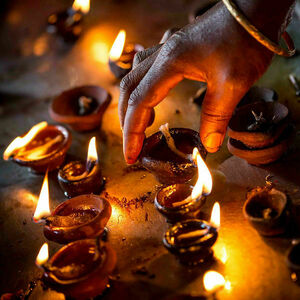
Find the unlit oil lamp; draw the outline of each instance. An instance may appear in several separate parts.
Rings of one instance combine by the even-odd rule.
[[[90,0],[75,0],[71,8],[61,12],[52,14],[48,17],[47,24],[47,30],[49,33],[56,34],[60,36],[67,42],[72,42],[76,41],[79,37],[82,31],[82,23],[84,15],[88,13],[90,8]]]
[[[45,285],[73,299],[88,299],[102,294],[105,289],[109,287],[109,277],[115,268],[117,257],[115,252],[108,243],[104,243],[98,239],[86,239],[71,243],[63,247],[48,260],[49,255],[47,242],[43,245],[36,259],[36,265],[44,269],[44,271],[42,279]]]
[[[248,192],[246,201],[243,207],[243,212],[245,217],[256,230],[262,235],[267,236],[271,236],[278,235],[284,233],[287,227],[289,219],[287,213],[287,196],[282,192],[274,188],[272,184],[267,182],[266,186],[260,187],[255,188]]]
[[[181,263],[189,265],[195,265],[209,262],[213,257],[213,252],[211,248],[216,241],[218,236],[218,231],[220,224],[220,207],[218,203],[215,203],[212,211],[210,223],[203,220],[195,219],[190,219],[179,222],[167,230],[163,239],[164,246],[173,254],[178,258]]]
[[[200,140],[198,132],[187,128],[169,128],[168,124],[166,124],[161,126],[159,131],[145,139],[140,158],[142,165],[152,173],[160,183],[165,184],[185,183],[192,179],[197,174],[197,169],[192,159],[192,153],[194,148],[197,147],[202,157],[205,158],[207,153]]]
[[[299,285],[300,285],[300,241],[296,241],[292,244],[294,245],[289,249],[286,260],[288,266],[291,272],[291,279],[296,283]]]
[[[25,134],[14,139],[5,150],[3,156],[4,160],[11,160],[22,166],[25,166],[38,173],[44,173],[47,169],[51,171],[59,167],[63,162],[65,158],[67,150],[69,149],[71,142],[71,135],[68,130],[61,126],[48,125],[48,122],[43,121],[34,126]]]
[[[111,95],[106,90],[99,86],[86,85],[88,86],[84,86],[78,87],[65,91],[53,100],[49,108],[49,113],[52,119],[58,122],[66,124],[75,130],[80,132],[93,130],[100,127],[103,115],[111,101]]]
[[[70,199],[58,205],[52,213],[50,213],[49,200],[48,179],[46,174],[42,187],[35,213],[33,219],[36,222],[44,221],[46,223],[44,227],[44,236],[48,239],[62,244],[77,240],[96,237],[102,234],[111,215],[111,207],[108,201],[94,194],[81,195]]]
[[[100,166],[98,161],[98,157],[96,147],[96,140],[94,136],[89,142],[88,153],[86,162],[80,161],[72,161],[67,164],[60,169],[58,173],[58,180],[60,185],[64,192],[67,197],[73,197],[79,195],[92,193],[96,194],[100,192],[102,188],[103,184],[103,179]]]
[[[137,52],[144,50],[144,47],[138,44],[125,43],[126,39],[126,34],[125,30],[120,30],[115,40],[109,53],[109,65],[110,69],[116,78],[120,79],[130,72],[132,68],[134,56]]]
[[[166,217],[169,223],[173,223],[182,220],[194,217],[195,218],[200,209],[205,202],[205,195],[207,195],[211,192],[212,188],[212,179],[211,175],[200,154],[198,148],[194,148],[193,153],[193,159],[198,169],[198,179],[194,187],[188,184],[176,184],[165,187],[159,190],[156,196],[155,201],[155,206],[160,213]]]

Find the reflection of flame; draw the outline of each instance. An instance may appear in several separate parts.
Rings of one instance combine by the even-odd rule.
[[[91,138],[91,139],[89,143],[87,159],[88,162],[93,162],[98,160],[98,158],[96,146],[96,138],[95,137]]]
[[[44,121],[37,124],[32,127],[25,136],[21,137],[18,137],[13,140],[6,149],[3,155],[4,160],[8,160],[11,155],[12,155],[14,151],[19,149],[25,146],[42,130],[48,125],[47,122]]]
[[[90,8],[90,0],[75,0],[72,6],[72,8],[76,11],[80,11],[85,14],[89,12]]]
[[[204,288],[209,292],[214,292],[221,288],[223,288],[225,284],[225,280],[223,276],[219,273],[215,271],[209,271],[205,273],[203,279]]]
[[[45,175],[45,176],[42,187],[40,193],[39,198],[35,212],[33,218],[35,222],[37,222],[44,217],[48,217],[50,215],[49,200],[49,196],[48,177],[48,170]]]
[[[222,246],[221,246],[222,244],[217,243],[214,247],[214,252],[216,257],[224,264],[226,263],[228,259],[228,255],[226,249],[224,245]]]
[[[203,194],[210,194],[210,193],[212,189],[212,178],[210,172],[202,158],[196,146],[193,150],[193,159],[196,163],[198,170],[198,179],[194,187],[191,195],[192,199],[195,199]]]
[[[49,253],[48,244],[45,242],[40,249],[40,250],[37,256],[36,260],[36,264],[39,266],[40,266],[47,262],[49,257]]]
[[[220,206],[218,202],[216,202],[213,207],[211,215],[210,222],[214,227],[219,228],[220,226]]]
[[[91,48],[92,54],[95,60],[101,63],[107,63],[108,61],[108,47],[106,43],[98,41],[96,41],[91,44]]]
[[[126,34],[125,30],[120,30],[113,44],[109,53],[109,56],[110,60],[115,61],[117,61],[120,57],[123,51],[124,46],[125,44]]]

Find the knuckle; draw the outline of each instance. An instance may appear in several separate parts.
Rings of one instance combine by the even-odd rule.
[[[184,50],[186,37],[184,33],[181,31],[177,31],[168,39],[162,47],[160,54],[164,56],[170,58],[168,57],[174,58],[178,57]]]
[[[128,102],[128,106],[137,106],[139,102],[140,96],[141,92],[140,94],[140,89],[137,87],[131,94],[129,99]]]
[[[143,62],[143,60],[146,55],[145,50],[138,52],[134,55],[133,65],[135,66],[138,65],[142,60]]]
[[[132,76],[129,72],[125,77],[123,77],[120,83],[120,90],[125,91],[129,88],[130,88],[130,87],[132,84],[133,83]]]

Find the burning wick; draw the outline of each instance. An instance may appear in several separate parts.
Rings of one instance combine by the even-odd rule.
[[[174,202],[172,205],[173,207],[180,206],[191,201],[200,197],[203,195],[208,195],[211,193],[212,187],[212,178],[210,172],[202,158],[198,150],[199,149],[195,147],[193,150],[193,160],[197,166],[198,170],[198,178],[196,183],[192,191],[191,195],[182,201],[178,202]]]
[[[120,30],[113,44],[109,53],[109,59],[112,61],[118,61],[122,54],[124,48],[126,37],[126,33],[124,29]]]
[[[49,197],[48,175],[48,170],[45,175],[40,193],[39,198],[35,212],[33,218],[34,222],[38,223],[39,222],[44,219],[50,216]]]
[[[89,12],[90,8],[90,0],[75,0],[72,6],[72,9],[75,11],[79,11],[84,14],[87,14]]]

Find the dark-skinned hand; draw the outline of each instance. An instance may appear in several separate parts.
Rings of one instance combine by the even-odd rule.
[[[170,36],[164,43],[145,50],[135,56],[133,70],[120,83],[119,115],[121,126],[123,130],[124,155],[127,163],[131,164],[136,162],[141,150],[145,136],[145,129],[152,123],[154,116],[153,108],[161,102],[172,88],[185,78],[193,80],[207,82],[207,90],[201,111],[200,138],[206,149],[210,152],[216,152],[222,144],[226,131],[227,125],[238,102],[260,76],[264,73],[271,62],[273,53],[258,42],[232,17],[221,1],[203,15],[197,18],[195,22],[184,27]],[[236,0],[237,4],[251,22],[271,39],[278,42],[281,34],[288,22],[294,0],[279,1],[267,0]]]

